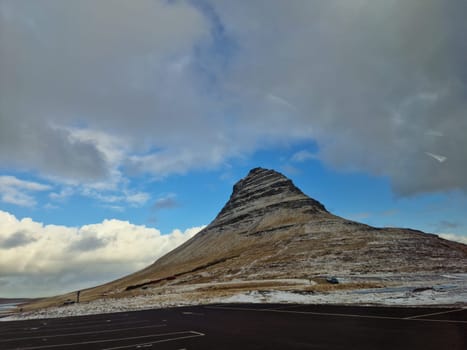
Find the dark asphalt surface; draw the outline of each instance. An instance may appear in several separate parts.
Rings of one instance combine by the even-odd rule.
[[[436,349],[467,350],[467,309],[455,308],[420,308],[364,307],[320,305],[262,304],[224,304],[107,314],[56,319],[9,322],[0,322],[0,350],[15,349],[110,349],[242,349],[411,349]]]

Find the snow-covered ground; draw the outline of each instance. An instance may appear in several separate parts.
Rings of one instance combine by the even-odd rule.
[[[193,285],[175,288],[169,293],[162,295],[154,293],[126,298],[115,299],[111,298],[102,299],[90,302],[50,308],[18,314],[0,319],[3,321],[63,317],[94,314],[100,314],[126,311],[202,304],[223,303],[295,303],[318,304],[344,304],[410,306],[433,305],[448,305],[467,306],[467,274],[457,274],[424,276],[396,275],[386,275],[338,277],[342,283],[369,281],[383,281],[389,287],[381,288],[342,290],[338,290],[326,292],[314,292],[310,290],[299,290],[293,287],[290,291],[284,290],[255,290],[233,293],[222,296],[211,296],[196,290],[198,286]],[[205,288],[206,284],[201,285]]]

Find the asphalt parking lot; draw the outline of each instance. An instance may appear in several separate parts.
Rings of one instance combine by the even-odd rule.
[[[66,318],[7,322],[0,322],[0,350],[17,349],[27,350],[40,349],[105,349],[109,350],[124,349],[243,349],[422,349],[467,349],[467,308],[428,308],[366,307],[322,305],[263,304],[224,304],[151,310]]]

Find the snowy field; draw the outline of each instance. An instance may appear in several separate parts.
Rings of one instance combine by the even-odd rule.
[[[380,305],[396,306],[453,305],[460,307],[467,307],[467,274],[396,276],[390,274],[359,277],[338,277],[341,284],[366,281],[375,281],[384,282],[387,287],[366,289],[337,290],[325,292],[317,292],[305,289],[301,290],[296,288],[289,290],[269,290],[265,289],[235,292],[222,296],[214,296],[198,291],[199,286],[193,285],[174,287],[170,292],[163,295],[156,293],[156,289],[147,291],[149,294],[120,299],[107,298],[89,302],[58,307],[54,307],[31,312],[20,313],[0,319],[4,321],[63,317],[128,311],[202,304],[233,303],[288,303],[323,304]],[[301,281],[296,280],[295,286],[299,286]],[[206,284],[201,285],[205,288]]]

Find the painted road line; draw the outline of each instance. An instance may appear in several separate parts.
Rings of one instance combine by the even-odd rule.
[[[102,349],[105,350],[114,350],[130,348],[139,347],[151,346],[154,344],[173,341],[185,339],[194,338],[205,336],[205,334],[200,332],[194,331],[187,331],[187,333],[191,333],[192,335],[178,337],[149,342],[129,345],[116,347]]]
[[[191,312],[182,312],[183,315],[192,315],[201,316],[205,315],[203,313]]]
[[[166,336],[179,335],[188,333],[193,335],[188,336],[189,338],[204,336],[204,334],[199,332],[193,331],[182,331],[178,332],[175,332],[156,334],[141,336],[108,339],[102,340],[87,341],[71,343],[57,344],[46,345],[27,347],[16,348],[15,350],[33,350],[49,348],[62,348],[72,346],[83,345],[104,343],[124,341],[129,340],[133,340],[146,338],[154,338]],[[148,341],[141,344],[153,343],[157,342],[157,340],[153,341]],[[174,340],[172,337],[169,341]],[[163,339],[161,342],[167,341]],[[111,347],[107,349],[112,349]],[[136,345],[132,345],[133,347]]]
[[[133,320],[137,320],[138,319],[134,317],[130,318],[123,318],[116,320],[107,319],[95,320],[90,320],[88,321],[77,318],[71,322],[67,317],[67,322],[59,322],[60,318],[47,319],[46,321],[41,321],[40,319],[22,320],[9,321],[4,325],[9,327],[2,327],[3,329],[16,328],[15,325],[7,324],[10,322],[27,322],[35,325],[32,327],[56,327],[61,326],[60,327],[66,328],[66,326],[73,326],[77,324],[84,325],[99,325],[114,324],[124,322],[130,322]]]
[[[461,320],[452,320],[434,319],[401,319],[403,320],[410,321],[427,322],[446,323],[452,323],[456,324],[458,323],[467,324],[467,321]]]
[[[404,318],[408,320],[409,320],[426,317],[445,314],[458,312],[467,310],[467,309],[463,308],[461,308],[459,309],[451,310],[447,311],[432,313],[419,315],[408,317]]]
[[[397,320],[401,320],[401,318],[385,316],[377,316],[363,315],[351,314],[329,313],[318,312],[306,311],[296,311],[280,309],[255,309],[243,308],[221,307],[206,307],[208,308],[228,310],[250,311],[269,312],[280,313],[303,314],[315,315],[326,316],[349,317],[356,318],[388,319]]]
[[[5,339],[0,339],[0,343],[12,342],[13,341],[31,339],[54,338],[79,335],[101,334],[104,333],[111,333],[123,331],[143,329],[165,327],[167,324],[162,324],[158,325],[145,326],[128,328],[123,328],[108,330],[102,330],[86,332],[69,333],[52,335],[47,335],[41,334],[40,336],[24,337],[20,337]]]
[[[48,319],[50,325],[57,323],[61,325],[73,325],[77,323],[82,324],[101,324],[114,323],[123,321],[126,322],[139,319],[140,318],[132,317],[120,317],[115,319],[111,319],[107,317],[106,318],[96,319],[91,318],[89,319],[83,319],[80,317],[72,317],[71,319],[68,317],[65,322],[61,323],[62,322],[55,322],[53,321],[58,321],[61,319],[57,318]],[[96,314],[97,317],[100,314]],[[87,315],[90,316],[94,316],[92,315]]]
[[[71,324],[67,327],[47,327],[49,326],[37,327],[24,328],[13,330],[15,329],[11,329],[7,332],[0,333],[0,338],[6,335],[27,333],[30,334],[30,333],[49,332],[64,331],[68,330],[89,329],[96,329],[98,326],[107,328],[111,327],[115,327],[122,326],[129,324],[133,325],[151,322],[150,320],[142,320],[138,321],[117,323],[108,323],[97,325],[90,325],[74,327]]]
[[[28,327],[23,327],[23,329],[30,328],[36,328],[31,330],[47,328],[47,327],[54,328],[64,328],[73,327],[78,324],[83,327],[87,326],[92,327],[102,325],[115,325],[127,323],[148,321],[134,318],[134,320],[126,319],[119,320],[115,321],[109,320],[104,321],[82,322],[79,320],[72,322],[63,323],[57,322],[50,323],[44,322],[39,323],[41,324],[30,322],[32,324]],[[19,324],[11,325],[8,329],[12,328],[17,329]],[[19,322],[25,322],[24,320]],[[30,321],[32,320],[27,320]]]
[[[301,314],[305,314],[323,316],[343,317],[358,318],[374,319],[397,320],[413,321],[426,322],[431,322],[454,323],[467,323],[467,321],[443,320],[421,319],[411,319],[394,317],[384,316],[377,316],[365,315],[351,314],[329,313],[316,312],[304,311],[292,311],[279,309],[258,309],[244,308],[226,307],[206,306],[205,308],[215,309],[230,310],[248,311],[267,312],[284,313]]]

